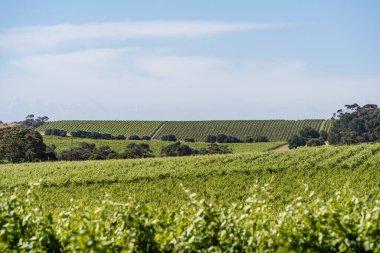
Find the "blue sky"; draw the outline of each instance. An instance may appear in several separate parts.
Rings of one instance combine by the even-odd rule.
[[[339,0],[319,1],[272,0],[222,1],[197,0],[187,1],[40,1],[3,1],[0,6],[0,120],[9,121],[22,119],[26,114],[47,115],[53,120],[66,119],[143,119],[177,120],[218,119],[284,119],[327,118],[346,103],[379,103],[380,97],[380,14],[380,1]]]

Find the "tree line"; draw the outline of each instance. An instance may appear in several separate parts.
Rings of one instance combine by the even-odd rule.
[[[301,130],[298,135],[293,136],[288,140],[289,148],[296,148],[300,146],[317,146],[324,145],[326,142],[332,145],[347,145],[371,142],[380,142],[380,108],[374,104],[368,104],[361,106],[355,103],[356,104],[349,104],[344,106],[344,109],[340,109],[335,113],[334,113],[332,118],[333,122],[332,126],[329,132],[323,131],[319,132],[311,127],[307,127]]]
[[[0,161],[6,161],[14,163],[25,162],[31,162],[63,160],[69,161],[74,160],[95,160],[118,159],[146,158],[154,156],[149,144],[145,143],[131,143],[127,145],[125,150],[121,153],[116,152],[108,146],[102,146],[98,147],[92,143],[82,142],[76,147],[63,151],[57,156],[54,145],[48,146],[43,142],[43,138],[39,132],[32,129],[27,129],[20,127],[11,127],[9,128],[0,129]],[[199,149],[192,148],[187,145],[180,142],[176,142],[161,148],[161,156],[182,156],[195,155],[222,154],[233,153],[228,147],[219,145],[214,143],[210,144],[205,148]]]

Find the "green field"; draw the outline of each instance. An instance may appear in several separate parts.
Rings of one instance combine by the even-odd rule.
[[[351,146],[306,147],[285,152],[271,151],[252,151],[252,146],[259,150],[265,149],[260,144],[239,144],[242,153],[223,155],[98,161],[0,164],[0,224],[0,252],[7,252],[12,249],[18,252],[221,252],[378,252],[380,248],[379,226],[380,222],[380,144],[366,144]],[[66,147],[71,138],[44,137],[47,142],[55,143],[61,147]],[[39,186],[30,191],[32,182],[39,182]],[[127,143],[107,141],[121,147]],[[242,151],[250,145],[251,149]],[[104,141],[94,141],[98,144]]]
[[[0,191],[8,191],[15,186],[25,190],[29,183],[43,179],[43,187],[37,190],[42,203],[53,210],[68,206],[70,198],[79,199],[85,199],[92,203],[100,199],[107,193],[111,194],[112,198],[118,201],[126,201],[130,195],[143,203],[161,207],[178,207],[186,202],[187,198],[180,185],[181,183],[192,192],[196,193],[202,198],[219,203],[242,202],[251,195],[252,187],[257,179],[263,183],[270,183],[273,188],[274,202],[280,207],[286,205],[290,197],[303,192],[304,184],[307,184],[320,195],[327,198],[334,192],[348,186],[357,193],[366,194],[375,198],[380,192],[380,144],[354,146],[305,148],[287,152],[258,152],[224,155],[126,160],[93,161],[75,162],[61,162],[0,165]]]
[[[114,135],[124,135],[128,137],[132,135],[145,136],[150,136],[165,122],[161,121],[120,121],[112,120],[114,121],[100,120],[66,120],[64,121],[58,121],[50,122],[38,128],[39,131],[44,131],[47,129],[59,129],[71,132],[80,130],[84,131],[93,132],[108,133]]]
[[[179,140],[183,140],[188,137],[194,138],[197,141],[203,141],[209,135],[225,134],[241,138],[242,139],[248,136],[256,137],[259,136],[267,136],[272,141],[287,141],[292,135],[296,134],[304,127],[309,126],[319,130],[330,130],[332,120],[235,120],[229,121],[225,120],[217,121],[97,121],[75,120],[69,120],[65,121],[60,121],[50,122],[37,129],[41,131],[48,129],[60,129],[69,132],[81,130],[113,134],[114,135],[124,135],[128,137],[132,135],[144,136],[145,135],[153,137],[155,139],[160,139],[163,135],[174,134]]]
[[[330,121],[320,120],[301,120],[297,121],[287,120],[244,120],[240,121],[175,121],[166,122],[155,135],[154,137],[158,139],[162,137],[163,135],[172,134],[176,135],[180,139],[184,139],[187,137],[191,137],[198,141],[203,141],[209,135],[225,134],[237,137],[243,139],[247,136],[251,136],[255,137],[260,136],[267,136],[270,141],[286,141],[293,135],[297,134],[303,127],[308,126],[312,127],[318,130],[328,130],[330,126]]]
[[[48,145],[54,144],[56,147],[56,151],[58,154],[65,150],[69,150],[71,146],[75,147],[81,142],[95,143],[97,147],[107,145],[111,147],[111,148],[119,153],[123,152],[128,144],[133,143],[145,143],[149,144],[152,151],[155,156],[160,156],[160,152],[162,147],[172,144],[174,142],[152,141],[143,141],[121,140],[101,140],[87,139],[67,137],[43,136],[44,142]],[[234,153],[241,153],[263,151],[267,151],[275,148],[285,144],[284,142],[267,142],[265,143],[234,143],[224,144],[231,148]],[[198,143],[185,143],[193,148],[197,149],[204,148],[209,144],[207,143],[196,142]]]

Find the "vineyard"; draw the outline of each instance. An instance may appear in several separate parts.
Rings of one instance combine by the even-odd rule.
[[[124,140],[97,140],[91,139],[73,138],[50,136],[43,136],[44,142],[48,145],[56,145],[56,151],[59,155],[63,150],[68,150],[72,147],[78,146],[80,142],[94,143],[97,147],[104,146],[109,146],[113,150],[119,153],[123,152],[128,144],[133,143],[144,143],[149,144],[150,148],[155,156],[160,156],[161,148],[173,143],[169,142],[155,141],[146,141]],[[260,151],[268,151],[285,144],[284,142],[266,142],[262,143],[230,143],[226,145],[231,148],[234,153],[255,152]],[[185,143],[192,148],[198,149],[205,148],[209,144],[205,143],[198,142],[196,143]]]
[[[68,132],[79,131],[79,130],[84,131],[91,132],[108,133],[114,135],[124,135],[128,137],[132,135],[145,136],[149,136],[157,130],[161,126],[163,122],[157,121],[117,121],[95,120],[67,120],[61,121],[49,122],[37,129],[40,131],[44,131],[47,129],[57,129],[64,130]]]
[[[170,133],[176,135],[179,139],[183,139],[187,137],[191,137],[198,141],[204,141],[207,135],[213,135],[222,134],[231,135],[242,139],[247,136],[251,136],[255,137],[260,136],[267,136],[270,141],[286,141],[293,135],[298,133],[303,127],[308,126],[312,127],[318,130],[324,130],[329,128],[321,128],[321,126],[329,127],[329,124],[323,124],[327,121],[321,120],[302,120],[298,121],[284,120],[258,120],[254,121],[188,121],[166,122],[160,130],[156,133],[155,138],[159,139],[162,136]]]
[[[41,131],[48,129],[60,129],[69,132],[81,130],[112,134],[113,135],[123,135],[127,136],[136,135],[140,136],[147,135],[159,140],[163,135],[174,134],[179,140],[183,140],[188,137],[194,138],[197,141],[204,141],[207,135],[211,135],[224,134],[234,136],[242,139],[248,136],[256,137],[259,136],[267,136],[270,141],[287,141],[293,135],[298,133],[303,127],[308,126],[312,127],[318,130],[329,130],[332,124],[332,120],[300,120],[296,121],[290,120],[244,120],[240,121],[236,120],[232,121],[168,121],[164,122],[154,121],[76,121],[62,121],[50,122],[37,129]]]
[[[43,179],[43,188],[36,190],[43,204],[55,210],[68,206],[70,198],[87,200],[91,205],[108,193],[116,201],[127,201],[130,195],[143,203],[159,207],[178,207],[186,203],[187,197],[181,189],[181,184],[201,198],[217,203],[224,203],[241,202],[252,195],[252,186],[256,180],[264,183],[270,182],[273,188],[273,200],[278,207],[284,207],[289,201],[289,196],[297,195],[303,192],[304,184],[308,184],[310,188],[324,197],[328,197],[334,192],[348,186],[354,191],[363,194],[367,194],[373,198],[380,194],[380,144],[354,146],[305,148],[287,152],[258,152],[224,155],[184,157],[178,158],[159,158],[128,160],[91,161],[79,162],[61,162],[26,164],[10,164],[0,165],[0,191],[8,192],[12,188],[26,189],[29,183]]]
[[[1,222],[0,251],[31,252],[143,252],[187,252],[191,251],[208,252],[303,252],[378,252],[380,248],[379,226],[380,222],[380,144],[364,144],[352,146],[303,148],[286,152],[255,151],[226,155],[73,162],[59,162],[8,164],[0,164],[0,218]],[[40,182],[32,188],[31,182]]]

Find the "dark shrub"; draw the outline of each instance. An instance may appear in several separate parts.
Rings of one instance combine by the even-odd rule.
[[[254,142],[254,139],[250,136],[246,136],[244,140],[245,143],[250,143]]]
[[[73,160],[89,160],[89,159],[94,151],[95,151],[96,145],[91,143],[81,142],[78,147],[75,147],[69,150],[66,150],[61,153],[59,157],[61,161],[62,160],[70,161]]]
[[[151,150],[149,145],[145,143],[141,143],[137,144],[136,143],[132,143],[128,145],[127,145],[126,149],[123,155],[122,154],[123,158],[144,158],[153,157],[153,155],[152,150]]]
[[[49,129],[45,130],[44,134],[50,136],[48,135],[52,136],[56,136],[65,137],[67,136],[67,132],[65,130],[55,129]]]
[[[165,135],[161,137],[161,140],[164,141],[176,141],[177,139],[175,135],[171,134],[167,135]]]
[[[175,143],[162,148],[161,151],[161,155],[166,156],[187,156],[191,155],[199,153],[198,152],[198,151],[191,148],[188,145],[184,144],[179,143],[181,142],[177,142]]]
[[[46,147],[46,151],[44,153],[44,160],[47,161],[55,161],[57,160],[57,156],[55,150],[56,150],[56,146],[53,144],[50,145]]]
[[[186,142],[195,142],[194,138],[188,137],[183,140]]]
[[[205,140],[205,142],[211,143],[215,143],[216,141],[216,136],[214,135],[208,135]]]
[[[151,139],[151,137],[149,136],[142,136],[141,140],[142,139],[143,140],[150,141]]]
[[[311,127],[305,127],[299,131],[299,135],[304,138],[306,139],[310,139],[319,138],[320,136],[319,132],[313,128]]]
[[[269,138],[266,136],[257,136],[254,140],[254,142],[269,142]]]
[[[288,145],[290,149],[293,149],[301,146],[305,146],[306,142],[304,138],[300,136],[296,135],[292,136],[288,141]]]
[[[91,160],[102,160],[113,159],[118,158],[118,153],[113,150],[107,145],[105,146],[100,146],[99,148],[95,148],[90,155],[88,159]]]
[[[118,135],[114,138],[117,140],[126,140],[126,137],[123,135]]]
[[[140,140],[142,139],[138,136],[136,135],[132,135],[127,139],[130,140]]]
[[[323,140],[319,138],[312,138],[314,139],[310,139],[306,142],[306,146],[321,146],[325,144]]]
[[[320,137],[323,141],[327,141],[328,137],[328,135],[327,131],[323,130],[321,130],[320,133]]]
[[[125,136],[121,135],[116,136],[116,137],[108,133],[90,132],[83,131],[79,130],[80,131],[75,131],[70,133],[71,136],[74,137],[82,138],[97,139],[114,140],[118,139],[119,140],[124,140],[126,139]]]

